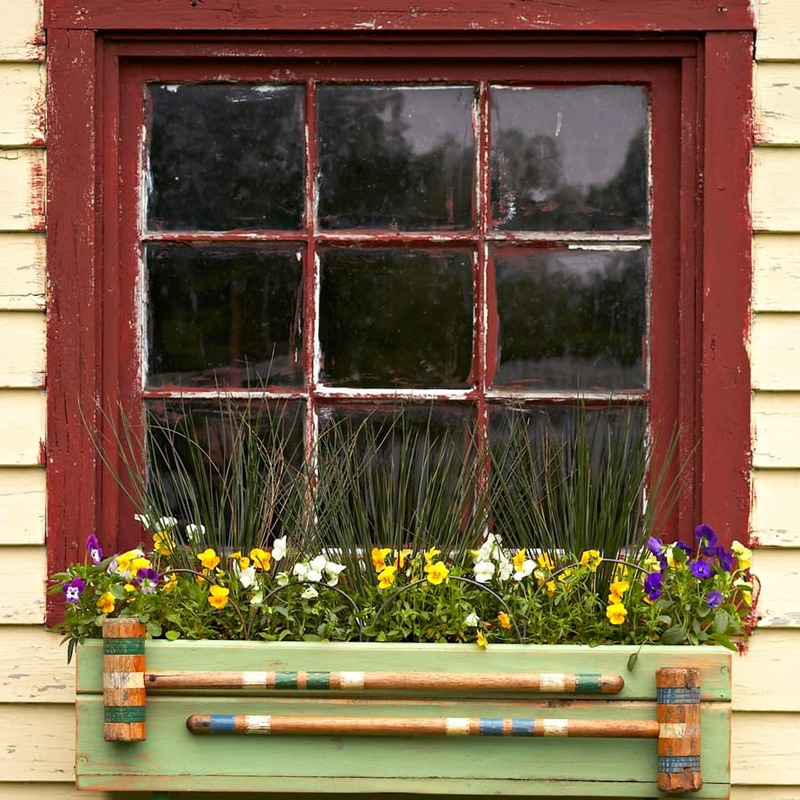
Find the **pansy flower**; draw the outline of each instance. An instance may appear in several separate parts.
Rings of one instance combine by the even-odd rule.
[[[99,611],[104,614],[109,614],[113,612],[115,608],[115,598],[111,591],[106,591],[98,598],[96,605]]]
[[[85,581],[80,578],[74,578],[62,586],[66,602],[71,603],[75,603],[79,601],[81,595],[85,589]]]
[[[654,601],[660,598],[662,590],[663,576],[661,572],[653,572],[648,574],[644,582],[644,589],[647,596],[650,601]]]
[[[160,578],[159,574],[155,569],[148,567],[141,567],[136,574],[136,581],[141,591],[145,594],[155,594]]]
[[[707,593],[705,598],[706,604],[711,609],[715,608],[721,604],[723,600],[722,593],[718,590],[712,590]]]
[[[86,543],[86,549],[88,554],[94,565],[99,565],[103,557],[103,553],[98,540],[94,534],[90,534],[87,538]]]
[[[229,603],[229,595],[230,589],[216,585],[212,585],[209,590],[208,603],[213,607],[217,609],[222,609]]]
[[[698,579],[702,579],[710,577],[712,573],[711,567],[707,562],[699,559],[689,562],[689,567],[693,576]]]

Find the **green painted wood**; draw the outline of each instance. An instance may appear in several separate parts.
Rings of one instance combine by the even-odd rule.
[[[458,796],[660,798],[657,788],[656,740],[499,738],[294,736],[290,737],[192,736],[184,726],[190,714],[310,714],[332,716],[454,716],[655,719],[655,670],[660,666],[698,666],[703,674],[702,749],[704,788],[696,798],[725,798],[729,794],[730,688],[730,656],[715,648],[643,648],[633,672],[627,672],[627,659],[634,648],[499,646],[483,651],[471,645],[400,645],[301,643],[147,642],[149,669],[324,670],[392,670],[457,672],[574,671],[620,672],[627,682],[622,695],[573,697],[523,696],[515,692],[484,693],[476,697],[417,692],[308,693],[217,691],[211,697],[196,691],[150,693],[147,704],[148,740],[142,743],[105,743],[102,738],[101,645],[95,641],[79,648],[78,683],[77,786],[81,789],[98,791],[219,792],[260,792],[320,794],[398,793]]]

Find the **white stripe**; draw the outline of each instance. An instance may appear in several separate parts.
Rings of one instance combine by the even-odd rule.
[[[105,672],[103,675],[103,688],[123,689],[134,688],[144,688],[144,673],[140,672]]]
[[[447,735],[469,735],[469,728],[470,718],[446,718],[445,722]]]
[[[266,687],[267,681],[267,672],[251,671],[246,671],[242,673],[242,686],[255,686]]]
[[[661,723],[659,727],[659,738],[667,738],[671,739],[678,738],[684,738],[686,734],[687,723]]]
[[[565,719],[544,719],[542,722],[544,736],[568,736],[568,730],[569,720]]]
[[[271,716],[260,716],[244,715],[246,733],[270,733],[271,725]]]
[[[343,689],[363,689],[365,681],[365,673],[362,671],[344,671],[339,673],[339,677],[340,687]]]
[[[542,673],[539,678],[540,691],[564,691],[566,683],[565,675],[561,673],[554,674],[546,673]]]

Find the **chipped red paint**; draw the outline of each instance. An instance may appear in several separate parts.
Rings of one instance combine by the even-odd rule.
[[[29,182],[29,189],[31,220],[31,230],[36,231],[44,231],[46,227],[45,202],[46,188],[47,185],[44,165],[42,161],[36,160],[31,161],[31,168]]]
[[[48,331],[48,413],[47,468],[49,569],[54,571],[80,556],[87,533],[96,532],[108,550],[130,542],[120,532],[120,494],[102,470],[85,427],[99,429],[98,402],[116,401],[124,384],[137,333],[118,305],[118,292],[131,292],[135,275],[120,269],[117,202],[118,176],[123,182],[139,179],[135,158],[119,159],[117,131],[108,121],[118,119],[119,63],[169,53],[186,59],[211,57],[218,52],[263,57],[265,50],[297,55],[314,48],[357,61],[364,48],[376,48],[405,60],[442,41],[471,60],[478,53],[518,59],[535,46],[542,58],[552,58],[567,40],[584,55],[624,60],[640,56],[681,64],[681,125],[676,131],[681,188],[674,225],[680,227],[680,246],[668,257],[680,266],[680,279],[671,299],[675,319],[658,322],[678,343],[680,360],[675,386],[658,389],[682,427],[681,456],[692,461],[685,478],[693,499],[680,518],[676,535],[685,535],[699,518],[715,527],[725,540],[747,538],[750,502],[750,375],[746,347],[749,325],[751,223],[747,205],[751,143],[752,16],[747,2],[740,0],[721,6],[707,0],[557,0],[440,3],[422,0],[412,10],[384,0],[297,0],[286,4],[249,0],[206,0],[196,5],[148,0],[83,0],[45,0],[45,25],[48,30],[48,191],[47,195]],[[61,598],[49,597],[50,620]],[[41,191],[41,172],[31,179]],[[44,223],[43,203],[34,213]]]

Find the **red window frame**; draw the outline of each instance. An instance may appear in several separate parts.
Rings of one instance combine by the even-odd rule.
[[[653,370],[653,393],[679,427],[681,460],[690,459],[682,478],[690,489],[677,517],[680,534],[700,519],[712,524],[724,540],[746,538],[750,503],[750,377],[746,343],[749,327],[751,225],[748,206],[753,25],[747,4],[739,0],[724,7],[693,0],[659,0],[649,3],[584,0],[542,4],[532,20],[510,0],[486,5],[471,1],[448,7],[426,0],[407,13],[392,11],[386,0],[359,0],[349,5],[310,0],[268,8],[259,0],[241,0],[234,9],[221,0],[165,9],[159,0],[133,0],[121,6],[113,0],[88,0],[78,9],[67,0],[45,2],[45,23],[48,30],[48,263],[50,279],[48,314],[48,552],[51,571],[81,556],[85,535],[95,530],[109,549],[131,544],[137,532],[121,522],[120,492],[101,466],[85,427],[99,424],[97,403],[118,396],[124,407],[136,408],[142,395],[136,380],[136,327],[130,313],[135,287],[139,243],[131,243],[129,211],[118,214],[138,182],[139,160],[123,153],[124,118],[120,111],[125,82],[140,68],[150,73],[162,58],[211,62],[225,52],[240,60],[312,55],[346,60],[431,58],[444,51],[455,60],[541,58],[550,62],[600,59],[632,77],[636,60],[650,64],[653,71],[678,71],[674,152],[665,156],[676,169],[671,205],[677,212],[674,219],[653,222],[653,237],[675,249],[665,256],[675,267],[652,321],[665,335],[652,338],[671,349],[673,369]]]

